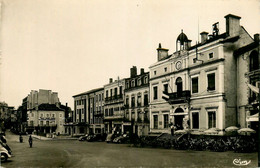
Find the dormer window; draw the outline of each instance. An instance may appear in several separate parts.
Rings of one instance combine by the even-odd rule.
[[[138,79],[138,86],[142,85],[141,84],[141,79]]]
[[[167,67],[166,68],[165,66],[164,71],[167,72]]]
[[[131,83],[131,87],[135,87],[135,82],[134,79]]]
[[[214,56],[213,52],[211,53],[209,53],[209,59],[215,58],[214,57]]]
[[[195,58],[193,58],[193,64],[195,64],[197,59]]]
[[[156,71],[154,71],[154,75],[156,75]]]
[[[126,83],[126,87],[128,90],[129,86],[129,82]]]
[[[146,76],[144,79],[144,83],[147,84],[148,82],[148,78]]]

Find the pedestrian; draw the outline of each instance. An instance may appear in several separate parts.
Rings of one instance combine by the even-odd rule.
[[[32,140],[33,142],[31,135],[29,137],[28,143],[29,141],[30,148],[32,148]]]
[[[20,133],[20,137],[19,138],[21,144],[23,142],[23,138],[21,134]]]
[[[170,126],[171,130],[171,135],[174,136],[174,126],[175,128],[174,124],[171,124],[171,128]]]

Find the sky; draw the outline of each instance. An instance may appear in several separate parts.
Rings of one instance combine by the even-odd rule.
[[[220,33],[225,33],[225,21],[224,16],[230,13],[241,17],[240,23],[252,37],[256,33],[260,33],[260,0],[160,0],[61,0],[1,0],[0,46],[1,50],[0,61],[0,101],[5,101],[8,105],[17,107],[22,104],[22,100],[33,90],[46,89],[57,93],[62,104],[68,103],[69,107],[73,107],[73,100],[72,96],[107,84],[110,78],[129,78],[131,66],[136,66],[140,74],[140,67],[149,72],[149,66],[157,61],[157,47],[160,42],[163,48],[168,48],[170,54],[174,52],[177,36],[183,31],[192,41],[193,46],[199,39],[198,34],[203,31],[212,32],[212,24],[219,22]]]

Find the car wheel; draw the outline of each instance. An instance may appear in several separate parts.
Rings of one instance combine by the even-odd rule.
[[[8,157],[7,154],[3,153],[1,153],[1,161],[3,162],[7,161]]]
[[[121,144],[123,142],[120,140],[118,140],[118,143]]]

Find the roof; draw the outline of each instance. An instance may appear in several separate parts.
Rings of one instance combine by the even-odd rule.
[[[184,42],[188,42],[188,38],[187,37],[185,33],[184,35],[183,31],[177,38],[177,41],[181,41],[180,42],[183,46]]]
[[[234,55],[237,56],[235,55],[240,55],[245,53],[259,46],[260,44],[257,43],[257,42],[253,42],[249,44],[234,51]]]
[[[217,36],[214,36],[206,41],[205,43],[199,43],[196,45],[192,46],[187,50],[191,50],[197,47],[199,47],[212,42],[222,38],[226,38],[228,35],[225,33],[223,33]]]
[[[59,108],[54,104],[41,104],[38,106],[38,110],[45,111],[63,111],[63,110]],[[36,110],[36,106],[35,108],[32,109],[35,110]]]
[[[100,88],[98,88],[87,91],[73,96],[71,97],[75,97],[88,94],[99,91],[105,89],[102,87]]]

